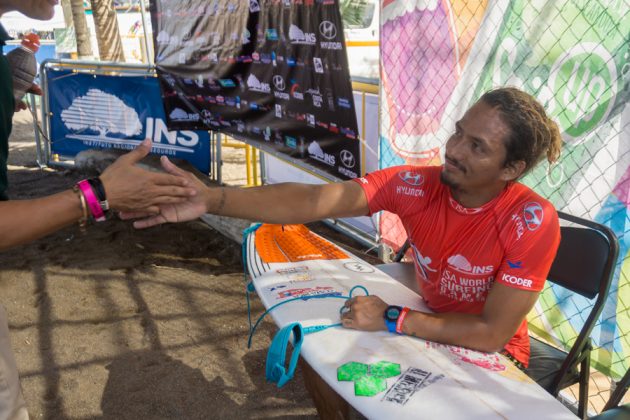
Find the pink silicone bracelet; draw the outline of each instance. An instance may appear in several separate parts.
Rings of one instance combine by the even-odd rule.
[[[93,217],[95,221],[100,222],[106,220],[103,210],[98,199],[94,193],[91,186],[87,180],[82,180],[77,184],[84,196]]]
[[[402,326],[405,318],[410,310],[410,308],[408,307],[404,307],[401,312],[397,320],[396,325],[396,332],[399,334],[403,334],[402,330]]]

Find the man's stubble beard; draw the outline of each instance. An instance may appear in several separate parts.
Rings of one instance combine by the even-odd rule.
[[[453,190],[459,190],[459,184],[458,184],[451,179],[447,176],[443,170],[440,174],[440,182]]]

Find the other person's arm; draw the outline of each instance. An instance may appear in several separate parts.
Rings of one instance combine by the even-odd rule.
[[[140,168],[134,165],[148,154],[151,148],[151,142],[147,140],[134,150],[122,156],[100,175],[110,207],[115,210],[124,210],[131,211],[141,209],[151,212],[157,213],[160,205],[182,202],[198,192],[194,189],[187,187],[190,181],[175,175],[151,172]],[[34,240],[76,222],[83,217],[83,209],[79,195],[70,189],[47,197],[29,200],[19,200],[0,202],[0,250]]]

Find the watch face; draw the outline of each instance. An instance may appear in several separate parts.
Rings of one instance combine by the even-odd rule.
[[[386,311],[385,315],[388,320],[395,321],[397,320],[401,311],[401,308],[396,306],[389,306]]]

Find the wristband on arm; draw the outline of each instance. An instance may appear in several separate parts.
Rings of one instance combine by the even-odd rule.
[[[410,308],[408,307],[404,307],[401,312],[396,322],[396,333],[401,334],[403,334],[402,327],[405,319],[410,310]]]
[[[392,333],[403,334],[402,329],[402,325],[407,314],[411,309],[407,307],[403,307],[395,305],[389,305],[386,309],[383,315],[386,327],[387,327],[388,331]]]
[[[104,187],[99,177],[88,179],[88,181],[96,195],[100,203],[102,210],[106,213],[110,208],[107,199]]]
[[[88,180],[83,180],[77,183],[77,188],[81,191],[89,209],[92,216],[95,221],[100,222],[106,220],[105,215],[101,206],[100,202],[94,192]]]
[[[80,231],[84,233],[85,232],[89,216],[86,201],[82,191],[81,191],[76,184],[72,189],[77,195],[80,200],[80,203],[82,211],[82,217],[78,221]]]

